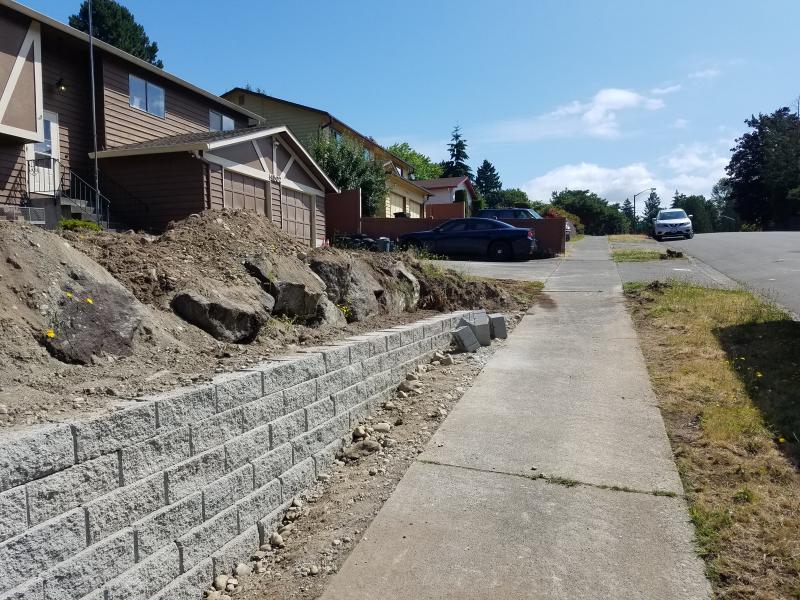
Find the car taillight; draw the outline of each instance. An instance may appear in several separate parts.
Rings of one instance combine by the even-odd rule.
[[[534,231],[531,229],[532,230],[528,230],[527,238],[530,240],[533,240],[534,238]]]

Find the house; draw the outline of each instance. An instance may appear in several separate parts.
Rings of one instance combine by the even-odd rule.
[[[346,135],[359,141],[369,155],[381,161],[388,172],[389,193],[378,206],[375,217],[392,217],[397,213],[405,213],[408,217],[417,218],[424,216],[424,205],[430,193],[417,182],[410,179],[412,166],[376,143],[372,138],[363,135],[326,111],[278,98],[259,92],[237,87],[223,94],[222,97],[245,109],[262,117],[268,125],[287,125],[297,136],[306,145],[321,132],[326,132],[335,137]]]
[[[92,92],[87,35],[11,0],[0,1],[0,212],[31,217],[34,222],[54,226],[62,216],[96,220],[105,225],[162,230],[169,222],[209,208],[243,208],[273,220],[279,227],[313,245],[324,241],[324,194],[338,191],[286,125],[269,125],[258,115],[103,42],[94,40],[95,120],[92,113]],[[95,160],[98,166],[99,187],[95,185]],[[97,148],[94,153],[94,126]]]
[[[477,196],[472,183],[468,176],[452,177],[415,181],[416,184],[421,186],[430,191],[431,196],[428,200],[428,205],[439,204],[447,204],[455,202],[464,202],[467,208],[471,207]]]

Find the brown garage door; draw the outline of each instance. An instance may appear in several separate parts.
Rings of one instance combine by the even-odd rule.
[[[281,228],[288,233],[310,243],[312,234],[311,222],[312,216],[312,196],[287,188],[283,188],[282,192],[281,213]]]
[[[266,203],[267,195],[265,182],[257,179],[226,170],[225,174],[224,197],[224,207],[231,208],[245,209],[261,215],[266,215]]]

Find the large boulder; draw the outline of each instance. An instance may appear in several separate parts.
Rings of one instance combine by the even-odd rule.
[[[388,273],[391,278],[394,285],[386,286],[386,297],[387,307],[395,311],[412,311],[416,309],[420,298],[420,282],[402,262],[397,262],[389,267]],[[390,300],[392,304],[391,308],[388,305]]]
[[[210,291],[186,290],[176,293],[171,302],[172,310],[182,318],[202,329],[218,340],[239,343],[248,343],[255,339],[266,321],[274,305],[274,299],[260,288],[254,287],[220,287]]]
[[[331,302],[326,294],[326,283],[310,269],[304,262],[293,256],[274,258],[262,256],[246,259],[244,265],[249,273],[259,281],[265,290],[275,298],[274,314],[281,314],[300,319],[312,325],[326,325],[338,327],[346,325],[346,321],[342,312]]]
[[[98,358],[106,356],[121,357],[132,355],[134,336],[141,324],[144,314],[143,307],[132,294],[118,284],[97,283],[85,276],[77,275],[75,281],[74,292],[68,292],[62,296],[53,314],[51,327],[44,339],[46,349],[58,359],[68,363],[89,364]]]
[[[385,291],[383,287],[373,275],[371,268],[366,262],[360,259],[348,259],[338,256],[318,255],[311,259],[310,267],[326,284],[328,297],[336,304],[347,307],[347,320],[352,321],[360,321],[380,313],[382,308],[382,302]]]

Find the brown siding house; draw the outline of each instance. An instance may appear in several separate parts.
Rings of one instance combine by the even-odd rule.
[[[175,220],[206,209],[240,208],[274,221],[280,227],[314,245],[324,240],[324,194],[338,190],[284,124],[268,126],[263,118],[241,106],[214,95],[107,44],[95,40],[96,156],[92,132],[91,89],[87,35],[11,0],[0,0],[0,216],[23,218],[52,227],[60,217],[90,218],[104,225],[158,230]],[[99,166],[99,193],[94,184],[95,157]]]

